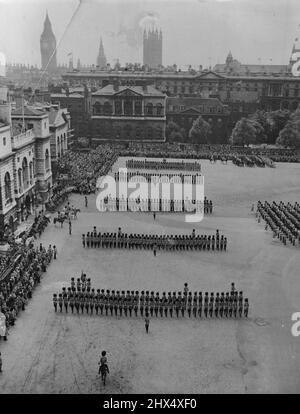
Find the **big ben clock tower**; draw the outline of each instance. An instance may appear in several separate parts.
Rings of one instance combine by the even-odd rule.
[[[48,16],[47,12],[44,24],[44,29],[40,39],[41,59],[42,66],[42,70],[45,70],[50,73],[55,72],[57,68],[56,53],[56,39],[52,30],[51,23]]]

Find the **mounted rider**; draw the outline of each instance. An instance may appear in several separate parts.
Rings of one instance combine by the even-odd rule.
[[[98,373],[100,374],[103,370],[103,368],[105,373],[105,369],[107,373],[109,373],[109,369],[107,363],[106,351],[102,351],[100,360],[98,364],[99,364],[99,369]]]

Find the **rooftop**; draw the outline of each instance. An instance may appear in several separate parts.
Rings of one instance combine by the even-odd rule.
[[[145,87],[141,86],[118,86],[118,87],[117,91],[112,84],[110,84],[106,86],[93,93],[92,96],[101,96],[116,95],[127,90],[131,91],[137,94],[144,96],[159,96],[164,97],[165,95],[161,92],[150,85],[145,85]]]
[[[23,107],[16,108],[16,109],[12,111],[12,116],[29,116],[27,117],[36,116],[42,116],[46,114],[44,110],[42,109],[38,109],[34,107],[29,106],[25,106],[22,108]]]
[[[51,108],[49,112],[49,122],[50,126],[54,126],[55,127],[65,124],[67,121],[65,117],[65,113],[68,111],[65,109],[57,109]]]

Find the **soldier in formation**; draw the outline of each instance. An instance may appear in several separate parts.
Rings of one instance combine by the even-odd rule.
[[[271,203],[258,201],[257,206],[256,217],[259,223],[261,218],[265,221],[265,230],[271,229],[274,238],[278,238],[286,246],[288,242],[294,246],[300,243],[300,204],[296,201],[293,205],[289,202],[285,205],[282,201],[278,203],[274,201]]]
[[[211,235],[204,234],[200,235],[196,235],[195,231],[193,230],[192,234],[172,235],[157,235],[149,234],[123,233],[119,227],[118,232],[111,233],[107,232],[98,232],[94,226],[93,230],[82,235],[82,244],[84,248],[120,248],[141,250],[142,249],[153,250],[155,255],[157,250],[168,251],[190,250],[201,251],[227,251],[228,240],[226,236],[220,234],[218,229],[216,233]]]
[[[176,316],[176,318],[184,318],[187,312],[188,317],[202,318],[202,310],[205,318],[227,318],[248,317],[249,307],[249,303],[248,298],[244,298],[242,291],[238,292],[235,288],[234,282],[232,283],[230,292],[205,292],[204,295],[200,292],[192,292],[187,289],[187,284],[185,284],[184,291],[163,293],[151,291],[109,290],[91,288],[91,280],[83,273],[81,277],[75,283],[75,278],[71,278],[71,285],[67,288],[64,286],[59,294],[53,294],[53,302],[55,312],[63,312],[68,313],[69,306],[72,313],[83,314],[88,314],[93,315],[95,310],[96,315],[133,317],[146,316],[163,318]]]

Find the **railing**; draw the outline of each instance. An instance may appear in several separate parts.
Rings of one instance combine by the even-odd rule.
[[[31,142],[33,139],[34,138],[33,129],[29,129],[31,130],[27,130],[27,131],[17,135],[13,136],[12,141],[12,145],[13,149],[15,149],[27,144]]]

